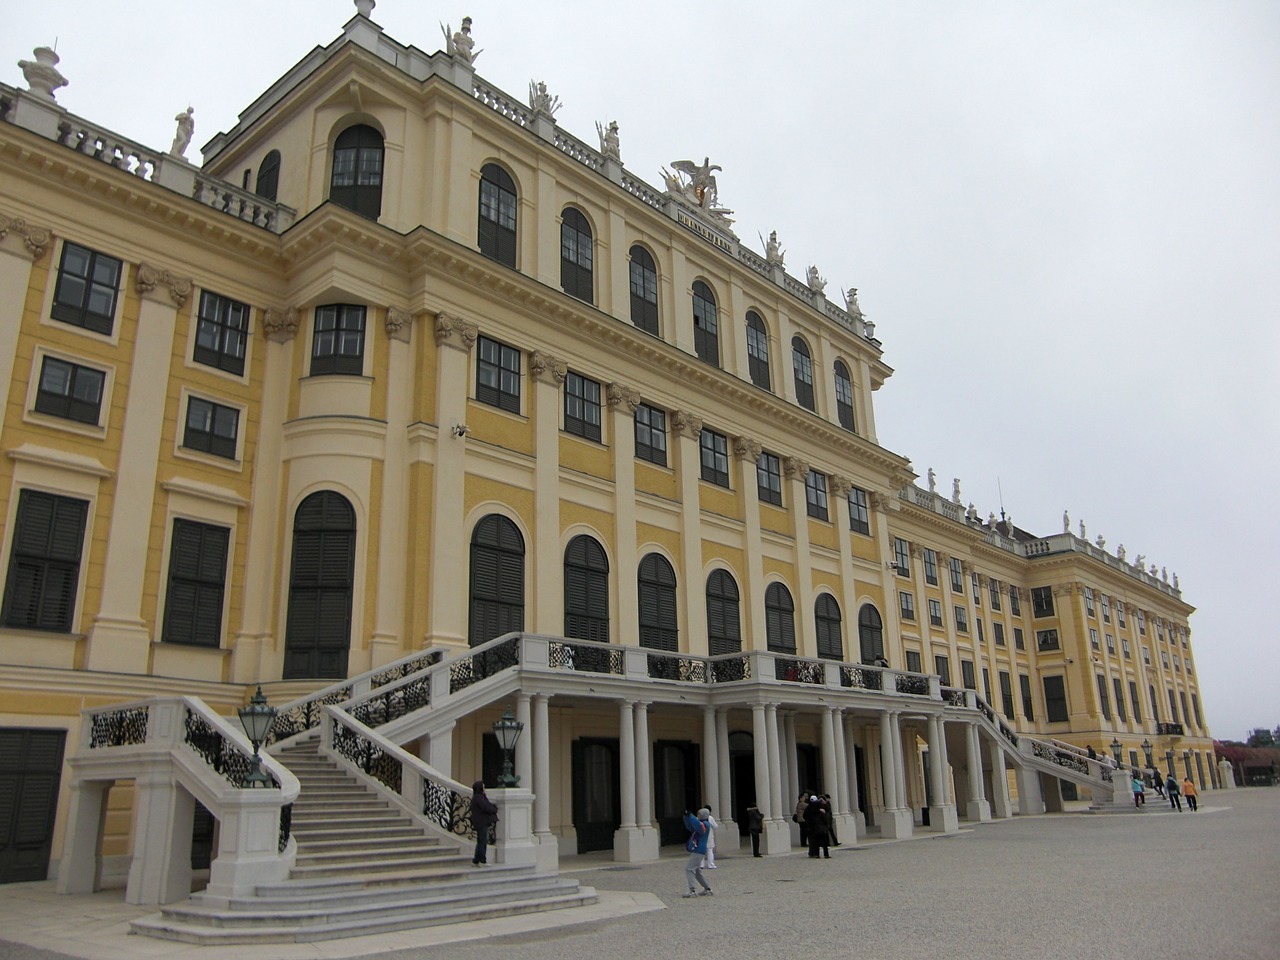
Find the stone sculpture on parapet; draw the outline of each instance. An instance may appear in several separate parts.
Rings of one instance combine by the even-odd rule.
[[[535,116],[541,115],[553,119],[556,112],[561,108],[562,104],[558,96],[553,97],[548,93],[545,81],[529,81],[529,104],[532,111]]]
[[[780,266],[784,264],[785,256],[785,252],[780,246],[778,239],[776,230],[772,230],[767,241],[761,235],[761,240],[764,247],[766,262],[771,265],[776,264]]]
[[[462,19],[460,29],[456,32],[451,32],[451,26],[441,23],[441,28],[446,40],[446,53],[466,64],[473,64],[482,51],[474,49],[474,40],[471,36],[471,29],[472,19],[467,16]]]
[[[819,294],[823,292],[828,281],[821,276],[816,265],[810,265],[807,270],[806,276],[807,284],[811,291]]]
[[[669,170],[664,168],[661,172],[668,192],[704,213],[722,221],[726,224],[733,223],[727,217],[734,212],[718,205],[718,189],[714,172],[723,169],[718,165],[710,164],[708,157],[701,164],[688,160],[674,161]]]
[[[621,162],[620,153],[619,126],[617,120],[609,122],[607,126],[597,121],[596,126],[600,142],[600,151],[606,158]]]
[[[959,478],[953,478],[953,489],[951,499],[952,503],[959,504],[962,502],[961,495],[961,486]]]
[[[194,132],[193,108],[189,105],[186,111],[175,116],[175,120],[177,127],[174,139],[169,152],[171,156],[178,158],[184,158],[184,154],[192,139]]]
[[[20,60],[16,63],[22,71],[30,92],[44,100],[55,102],[54,90],[68,85],[68,80],[55,68],[60,59],[52,48],[42,46],[34,49],[35,61]]]

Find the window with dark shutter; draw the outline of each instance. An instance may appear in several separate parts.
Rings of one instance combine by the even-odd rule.
[[[521,353],[516,349],[481,335],[477,341],[476,400],[519,415],[521,404]]]
[[[376,220],[380,216],[383,175],[384,147],[382,136],[374,129],[366,125],[355,125],[344,130],[335,141],[331,179],[330,200],[363,216]]]
[[[1015,716],[1014,699],[1013,698],[1011,676],[1009,672],[1005,671],[999,671],[999,681],[1002,699],[1002,706],[1004,715],[1010,720],[1013,720]]]
[[[594,302],[593,272],[593,238],[589,222],[579,210],[572,208],[565,208],[562,214],[561,233],[561,281],[563,292],[588,303]]]
[[[312,376],[328,374],[363,375],[366,311],[364,306],[348,304],[331,304],[317,307],[315,311],[312,358],[310,372]]]
[[[734,653],[741,651],[740,596],[735,579],[726,570],[715,570],[708,576],[706,596],[709,655],[714,655]]]
[[[99,425],[101,405],[106,376],[103,371],[47,356],[43,359],[34,407],[37,412],[95,426]]]
[[[266,200],[273,202],[277,200],[278,183],[281,159],[280,151],[273,149],[265,155],[259,167],[255,184],[254,193]]]
[[[837,418],[840,425],[847,430],[856,432],[852,381],[848,368],[842,361],[837,360],[834,365],[834,380],[836,400]]]
[[[228,528],[175,518],[173,529],[162,641],[213,647],[220,645],[229,537]]]
[[[503,168],[495,164],[486,164],[481,171],[478,220],[478,244],[480,252],[487,257],[512,268],[516,267],[517,237],[517,196],[514,181]]]
[[[1069,717],[1066,697],[1064,677],[1058,674],[1057,676],[1044,676],[1042,680],[1047,718],[1047,722],[1067,722]]]
[[[477,523],[471,538],[469,644],[475,646],[507,633],[524,631],[525,558],[525,543],[520,531],[510,519],[497,515],[488,515]]]
[[[701,281],[695,281],[692,286],[692,304],[695,353],[702,360],[715,366],[719,366],[717,306],[715,296],[708,285]]]
[[[630,294],[631,320],[636,327],[654,335],[659,335],[659,329],[656,264],[647,250],[637,245],[630,249]]]
[[[1029,675],[1023,674],[1019,674],[1019,680],[1024,716],[1029,721],[1035,720],[1033,705],[1031,684]]]
[[[766,390],[771,390],[771,380],[769,364],[769,349],[767,328],[762,317],[754,311],[748,311],[746,317],[747,343],[749,376],[754,385]]]
[[[20,490],[3,603],[3,623],[10,627],[58,632],[71,632],[88,507],[89,502],[38,491]]]
[[[815,619],[816,639],[818,656],[836,660],[843,660],[842,620],[839,604],[831,594],[825,593],[818,597],[815,603]]]
[[[767,587],[765,595],[766,628],[767,650],[774,652],[794,654],[797,650],[795,633],[794,606],[791,594],[784,584],[774,582]]]
[[[198,313],[196,340],[193,353],[193,361],[242,376],[244,371],[248,326],[249,309],[246,304],[206,291],[202,291]]]
[[[812,361],[809,349],[803,339],[797,336],[793,338],[792,343],[794,381],[797,401],[802,407],[812,411],[816,409],[814,394]]]
[[[345,497],[333,491],[320,491],[305,498],[295,512],[289,598],[286,625],[284,679],[346,677],[351,628],[356,528],[355,511]]]
[[[645,556],[640,563],[638,572],[639,640],[641,646],[660,650],[675,651],[679,649],[678,623],[675,573],[669,562],[662,555],[652,553]]]
[[[884,657],[883,630],[883,625],[881,617],[876,608],[870,604],[864,604],[859,611],[858,623],[861,663],[866,664],[872,664]]]
[[[598,542],[590,536],[580,535],[571,540],[565,551],[564,566],[564,637],[609,643],[609,567],[605,552]]]

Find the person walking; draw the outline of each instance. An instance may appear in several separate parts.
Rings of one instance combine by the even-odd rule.
[[[1156,768],[1152,768],[1150,772],[1151,781],[1157,794],[1161,799],[1165,799],[1165,795],[1163,787],[1163,778]]]
[[[488,798],[483,781],[478,779],[473,785],[473,792],[470,808],[472,822],[477,834],[476,844],[472,864],[477,867],[487,865],[487,847],[490,831],[498,821],[498,813],[496,805]]]
[[[1198,789],[1192,780],[1189,776],[1183,779],[1181,787],[1181,791],[1191,812],[1196,812],[1198,808]]]
[[[1131,786],[1134,798],[1135,807],[1139,808],[1145,805],[1145,791],[1141,773],[1135,770],[1132,777]]]
[[[758,858],[762,856],[760,852],[760,838],[763,828],[764,817],[754,803],[747,808],[747,819],[748,831],[751,838],[753,857]]]
[[[701,865],[707,869],[717,869],[714,855],[716,835],[719,825],[712,814],[710,804],[707,804],[704,809],[708,810],[708,815],[706,822],[708,827],[707,848],[706,853]]]
[[[699,896],[709,896],[713,894],[712,888],[703,875],[702,870],[703,859],[706,855],[710,829],[706,822],[710,815],[710,810],[702,807],[695,816],[686,812],[684,817],[685,827],[691,831],[687,844],[688,855],[685,870],[689,891],[683,895],[684,899]],[[696,888],[695,883],[702,886],[701,892]]]
[[[823,800],[816,795],[812,795],[807,805],[805,816],[805,821],[808,826],[808,837],[809,841],[808,854],[809,858],[818,858],[820,848],[826,858],[830,858],[829,845],[829,813]]]
[[[1171,772],[1168,777],[1165,783],[1165,792],[1170,802],[1171,808],[1181,812],[1182,808],[1179,785]]]
[[[800,844],[803,847],[808,845],[808,831],[806,821],[806,815],[810,796],[807,791],[802,791],[799,795],[798,801],[793,816],[793,821],[799,824]]]

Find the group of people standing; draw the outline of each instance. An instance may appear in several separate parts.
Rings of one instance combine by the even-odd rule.
[[[1188,776],[1180,784],[1172,774],[1165,778],[1157,771],[1153,769],[1150,774],[1153,786],[1158,795],[1169,800],[1171,808],[1181,812],[1183,798],[1187,800],[1187,805],[1191,812],[1196,812],[1198,808],[1198,790],[1192,779]],[[1132,776],[1132,785],[1135,807],[1145,806],[1145,787],[1143,775],[1135,769]]]

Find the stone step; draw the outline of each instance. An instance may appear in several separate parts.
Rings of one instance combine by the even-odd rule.
[[[347,844],[316,849],[309,845],[299,849],[296,856],[294,871],[322,866],[333,866],[366,862],[375,857],[382,863],[387,863],[426,858],[435,858],[458,855],[456,848],[447,848],[435,843],[431,843],[425,839],[402,841],[389,845]]]
[[[300,795],[294,804],[293,818],[333,817],[338,816],[350,818],[369,816],[378,816],[380,811],[394,812],[398,816],[400,812],[392,808],[388,801],[380,798],[366,795],[366,797],[329,801],[313,799],[305,802]]]
[[[380,874],[398,876],[428,868],[434,863],[469,863],[469,858],[441,847],[438,851],[417,853],[413,856],[402,858],[383,858],[371,859],[367,854],[335,862],[328,861],[295,865],[290,875],[298,879],[357,875],[363,878]]]
[[[429,866],[408,868],[381,874],[358,875],[353,873],[322,877],[294,878],[258,885],[254,892],[255,897],[273,900],[305,899],[320,897],[384,897],[389,890],[415,884],[445,885],[452,886],[472,884],[480,885],[513,879],[518,880],[535,875],[532,866],[516,866],[496,864],[478,868],[471,864],[469,857],[461,855],[456,858],[442,859]]]
[[[354,842],[377,841],[384,839],[426,837],[423,831],[417,826],[406,821],[393,821],[352,824],[345,824],[340,826],[300,829],[296,823],[292,831],[293,836],[298,839],[299,844],[305,843],[309,846],[348,838]]]

